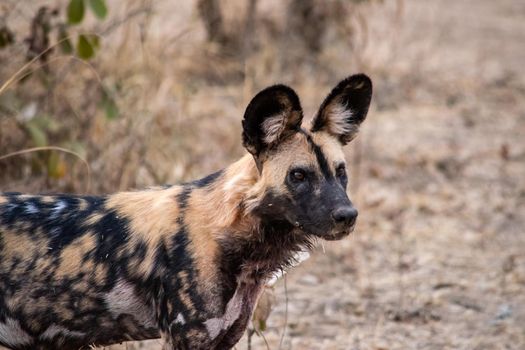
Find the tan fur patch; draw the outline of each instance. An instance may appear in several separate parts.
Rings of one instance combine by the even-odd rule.
[[[40,196],[40,201],[45,204],[50,204],[56,201],[56,198],[52,196],[42,196],[41,198]]]
[[[213,281],[215,271],[214,260],[218,251],[218,244],[214,236],[217,236],[214,232],[200,229],[200,224],[206,214],[199,210],[194,208],[190,205],[188,209],[185,222],[186,222],[187,232],[190,244],[189,244],[188,248],[195,261],[198,272],[203,281]]]
[[[72,289],[77,291],[80,292],[84,292],[90,287],[89,283],[85,280],[79,280],[72,285]]]
[[[95,249],[96,245],[95,237],[89,232],[81,236],[75,240],[70,244],[63,249],[60,256],[61,258],[61,262],[57,271],[57,276],[62,277],[69,276],[77,273],[83,270],[83,264],[82,259],[85,254],[94,249]]]
[[[8,203],[7,197],[6,199],[4,196],[0,196],[0,205],[7,203]]]
[[[103,218],[104,214],[100,213],[93,213],[86,218],[82,224],[82,225],[87,226],[91,226],[96,224]]]
[[[107,203],[107,209],[116,209],[118,213],[129,220],[130,228],[133,233],[127,248],[132,248],[141,239],[148,247],[145,258],[137,265],[137,272],[143,274],[149,273],[153,267],[155,253],[155,249],[160,241],[165,237],[176,232],[178,228],[177,219],[179,212],[178,204],[176,198],[181,191],[181,187],[174,187],[166,189],[160,189],[132,192],[128,192],[118,193],[110,197]]]
[[[94,275],[95,279],[101,283],[103,283],[103,282],[106,278],[108,270],[107,266],[104,264],[95,264],[94,267]]]
[[[79,211],[83,211],[87,209],[89,204],[88,203],[85,199],[79,198],[78,199],[78,209]]]
[[[35,198],[36,197],[35,195],[25,194],[20,194],[22,195],[18,195],[17,198],[18,199],[22,201],[23,201]]]
[[[16,310],[19,305],[21,305],[22,300],[22,296],[19,294],[14,294],[13,296],[6,298],[6,302],[5,303],[7,307],[8,310],[12,311]]]
[[[130,227],[133,232],[147,242],[153,241],[155,243],[167,234],[173,232],[173,228],[176,223],[179,211],[176,196],[180,193],[181,187],[174,187],[167,189],[117,193],[109,198],[106,205],[108,209],[116,209],[118,213],[126,217],[130,222]]]
[[[2,227],[2,235],[4,247],[3,252],[4,253],[3,264],[9,264],[11,259],[15,257],[22,258],[23,261],[28,256],[37,256],[42,255],[46,252],[45,250],[47,247],[47,241],[40,240],[34,243],[31,239],[24,234],[17,232],[13,232]]]
[[[252,188],[259,178],[258,172],[253,158],[251,154],[246,155],[226,169],[220,180],[216,182],[208,189],[197,189],[193,191],[189,203],[186,215],[186,224],[193,222],[199,223],[200,230],[212,236],[219,234],[226,228],[231,228],[235,222],[239,220],[239,204],[242,203],[249,189]]]
[[[226,202],[224,196],[217,196],[215,191],[204,188],[202,189],[195,189],[191,194],[184,217],[184,221],[190,244],[188,248],[195,261],[198,272],[203,281],[211,285],[215,283],[215,275],[214,260],[218,251],[217,236],[223,226],[221,222],[225,219],[223,218],[217,223],[212,217],[214,212],[221,212],[223,217],[227,217],[229,210],[231,215],[235,210],[228,207],[229,203]],[[213,184],[220,186],[221,184]]]
[[[298,133],[282,143],[279,147],[279,151],[272,155],[270,159],[264,164],[261,180],[264,182],[267,188],[271,186],[284,186],[284,180],[291,166],[315,166],[316,162],[315,154],[311,150],[307,140],[304,135]]]
[[[92,260],[88,260],[82,266],[84,271],[88,271],[92,274],[91,275],[98,283],[102,284],[106,277],[108,269],[107,268],[105,264],[97,263],[96,263]]]

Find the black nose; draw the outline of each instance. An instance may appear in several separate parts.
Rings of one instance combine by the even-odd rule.
[[[334,212],[333,210],[332,216],[336,223],[343,223],[349,225],[353,225],[355,222],[358,215],[358,211],[354,208],[350,206],[346,206],[335,209]]]

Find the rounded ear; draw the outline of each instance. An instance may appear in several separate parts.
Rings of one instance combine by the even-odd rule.
[[[290,88],[284,85],[276,85],[265,89],[258,93],[251,101],[247,107],[242,123],[243,129],[243,145],[250,153],[257,157],[263,152],[273,147],[299,130],[302,122],[303,114],[299,99],[296,93]]]
[[[351,141],[357,134],[359,126],[365,119],[368,111],[372,96],[372,83],[369,77],[363,74],[353,75],[342,81],[331,91],[322,104],[315,118],[313,119],[311,132],[325,131],[337,138],[344,145]]]

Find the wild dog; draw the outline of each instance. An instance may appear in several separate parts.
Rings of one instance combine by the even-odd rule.
[[[243,120],[243,144],[248,153],[229,167],[194,182],[139,191],[97,196],[3,194],[0,198],[0,344],[12,349],[81,349],[93,345],[106,345],[127,341],[162,337],[165,349],[228,349],[234,346],[243,334],[263,286],[274,273],[291,265],[295,254],[310,249],[316,238],[335,240],[343,238],[354,229],[357,213],[346,193],[347,175],[342,147],[353,139],[367,114],[372,94],[372,83],[366,75],[354,75],[340,82],[324,100],[310,127],[302,128],[303,113],[298,96],[291,88],[283,85],[272,86],[258,93],[248,105]]]

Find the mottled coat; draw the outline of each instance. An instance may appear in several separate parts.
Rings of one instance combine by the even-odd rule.
[[[339,239],[347,235],[353,228],[357,214],[346,194],[347,180],[342,146],[352,139],[367,113],[372,91],[370,79],[363,75],[355,75],[338,84],[323,103],[310,128],[302,128],[302,109],[294,90],[282,85],[273,86],[258,93],[247,107],[243,121],[243,143],[248,152],[243,158],[225,169],[195,182],[103,196],[45,195],[4,194],[0,196],[0,345],[13,349],[77,349],[128,341],[163,337],[166,349],[228,349],[238,342],[246,327],[263,286],[275,272],[290,265],[296,253],[310,248],[313,238]]]

